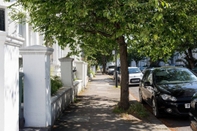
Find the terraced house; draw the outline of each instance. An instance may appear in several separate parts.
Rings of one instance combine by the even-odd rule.
[[[9,2],[4,2],[4,0],[0,0],[0,106],[0,131],[17,131],[21,128],[26,127],[38,127],[49,128],[62,111],[87,84],[88,80],[87,69],[88,64],[83,61],[81,57],[74,56],[66,57],[70,51],[69,47],[62,49],[58,46],[58,43],[54,43],[52,47],[46,47],[44,44],[44,36],[38,32],[34,32],[31,26],[27,23],[20,24],[17,22],[12,20],[10,16],[11,11],[8,7],[16,0],[12,0]],[[51,96],[51,89],[50,76],[60,76],[63,86],[59,95]],[[23,78],[23,92],[22,94],[19,84]],[[23,102],[22,104],[21,98],[23,94]],[[75,69],[75,73],[73,73],[73,69]]]

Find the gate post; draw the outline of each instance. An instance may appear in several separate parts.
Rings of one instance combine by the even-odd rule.
[[[82,80],[82,88],[86,87],[85,86],[85,79],[84,78],[85,74],[85,70],[83,69],[85,69],[84,62],[82,61],[77,61],[75,62],[77,71],[76,74],[78,79]]]
[[[64,87],[73,87],[73,83],[74,79],[72,78],[74,78],[73,73],[73,60],[75,59],[64,57],[59,59],[61,63],[61,79]]]
[[[8,36],[6,32],[4,32],[0,31],[0,131],[18,131],[19,129],[19,47],[22,46],[24,40],[16,37]]]
[[[87,79],[87,68],[88,70],[87,65],[89,65],[85,62],[81,61],[77,61],[75,62],[77,70],[76,76],[77,74],[77,79],[78,77],[81,81],[82,79],[82,84],[83,88],[85,88],[87,84],[88,80]]]
[[[20,53],[22,54],[23,58],[23,70],[25,75],[24,76],[24,109],[25,127],[39,127],[46,128],[50,127],[51,123],[51,94],[50,73],[50,55],[52,54],[53,50],[52,48],[48,48],[40,45],[35,45],[33,46],[26,47],[20,49]]]

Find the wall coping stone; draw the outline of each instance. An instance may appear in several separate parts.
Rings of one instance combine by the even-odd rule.
[[[32,45],[34,46],[23,47],[25,48],[20,48],[20,54],[24,55],[27,54],[44,54],[49,55],[53,53],[54,49],[52,48],[47,47],[40,45]]]
[[[68,61],[69,62],[70,61],[71,62],[75,59],[67,57],[63,57],[59,59],[60,62],[64,62]]]
[[[71,89],[73,88],[71,87],[63,87],[59,89],[55,94],[51,96],[51,104],[52,104],[58,99],[66,92]]]

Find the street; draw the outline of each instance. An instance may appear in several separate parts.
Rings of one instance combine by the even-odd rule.
[[[189,117],[185,117],[181,118],[183,117],[166,116],[167,117],[159,118],[159,120],[163,123],[164,123],[167,127],[173,131],[192,131],[191,127],[190,129],[190,124]],[[140,87],[136,86],[131,86],[130,85],[129,90],[130,95],[131,95],[135,98],[137,99],[135,100],[139,100],[138,89]],[[144,106],[148,109],[147,110],[151,112],[152,110],[149,106],[145,104]]]

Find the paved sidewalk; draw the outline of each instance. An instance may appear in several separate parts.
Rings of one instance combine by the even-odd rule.
[[[76,100],[77,102],[69,106],[64,112],[61,118],[58,119],[52,129],[52,131],[171,131],[151,114],[146,120],[141,120],[131,115],[122,116],[112,113],[114,106],[118,103],[120,96],[120,89],[114,87],[114,81],[107,75],[102,75],[101,73],[97,73],[93,80],[88,83],[87,87],[84,91],[80,93]],[[136,101],[131,95],[130,97],[130,101]]]

